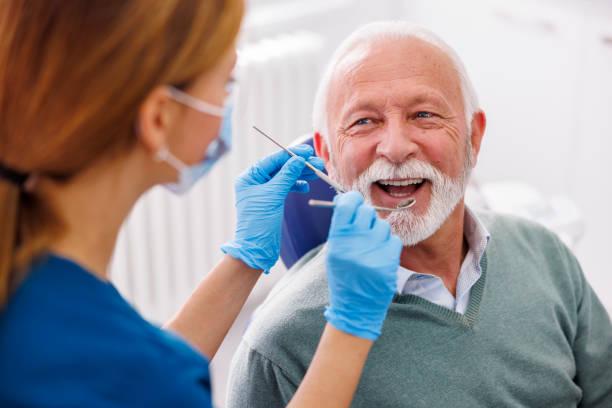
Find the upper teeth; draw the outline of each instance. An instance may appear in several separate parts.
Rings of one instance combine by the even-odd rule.
[[[419,184],[423,182],[423,179],[412,179],[408,180],[395,181],[391,180],[379,180],[378,182],[383,185],[401,186],[405,186],[413,184]]]

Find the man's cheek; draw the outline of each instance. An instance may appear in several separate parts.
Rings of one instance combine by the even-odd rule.
[[[375,158],[371,153],[371,146],[367,143],[356,140],[349,140],[344,143],[342,154],[339,157],[339,162],[336,168],[340,171],[346,182],[354,183],[362,173],[368,169],[369,165],[371,165]]]
[[[349,188],[345,181],[335,162],[336,161],[335,156],[328,164],[327,168],[328,172],[328,175],[334,180],[340,183],[345,189],[345,190]]]

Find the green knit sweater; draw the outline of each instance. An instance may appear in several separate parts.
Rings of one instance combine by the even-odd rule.
[[[385,320],[382,333],[369,354],[352,406],[363,407],[612,407],[612,326],[608,315],[586,281],[575,258],[555,235],[541,227],[518,219],[487,214],[479,214],[492,237],[481,263],[484,273],[472,289],[468,311],[462,315],[413,295],[396,295]],[[299,385],[312,358],[326,322],[322,313],[329,300],[325,271],[325,246],[312,251],[297,263],[279,283],[255,315],[233,360],[228,395],[228,407],[280,407],[286,405]]]

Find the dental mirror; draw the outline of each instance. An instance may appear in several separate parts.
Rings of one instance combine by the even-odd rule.
[[[401,201],[395,208],[378,206],[373,206],[374,210],[379,211],[387,211],[385,212],[400,211],[412,207],[417,201],[413,198],[409,198]],[[311,199],[307,202],[310,206],[332,208],[335,206],[335,203],[331,201],[319,200]]]

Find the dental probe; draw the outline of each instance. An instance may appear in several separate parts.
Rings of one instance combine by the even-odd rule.
[[[335,189],[338,193],[345,193],[345,191],[340,184],[331,179],[329,176],[306,161],[305,163],[316,175]],[[413,198],[409,198],[400,202],[396,208],[383,207],[379,206],[374,206],[375,211],[395,211],[409,208],[415,204],[416,200]],[[254,129],[292,156],[297,156],[297,155],[279,143],[271,137],[255,126],[253,126]],[[328,207],[330,208],[335,206],[334,202],[329,201],[309,199],[309,206]]]
[[[340,184],[331,179],[329,176],[306,161],[305,163],[307,167],[308,167],[320,178],[331,186],[337,191],[343,194],[345,191]],[[279,147],[287,152],[293,156],[297,156],[297,155],[276,141],[268,135],[255,126],[252,126],[255,130],[267,138]]]
[[[403,210],[409,208],[415,204],[416,200],[413,198],[408,198],[408,199],[401,201],[396,208],[385,207],[377,206],[373,206],[374,210],[379,211],[398,211]],[[310,199],[308,202],[309,206],[332,208],[335,206],[335,203],[331,201],[319,200],[314,199]]]

